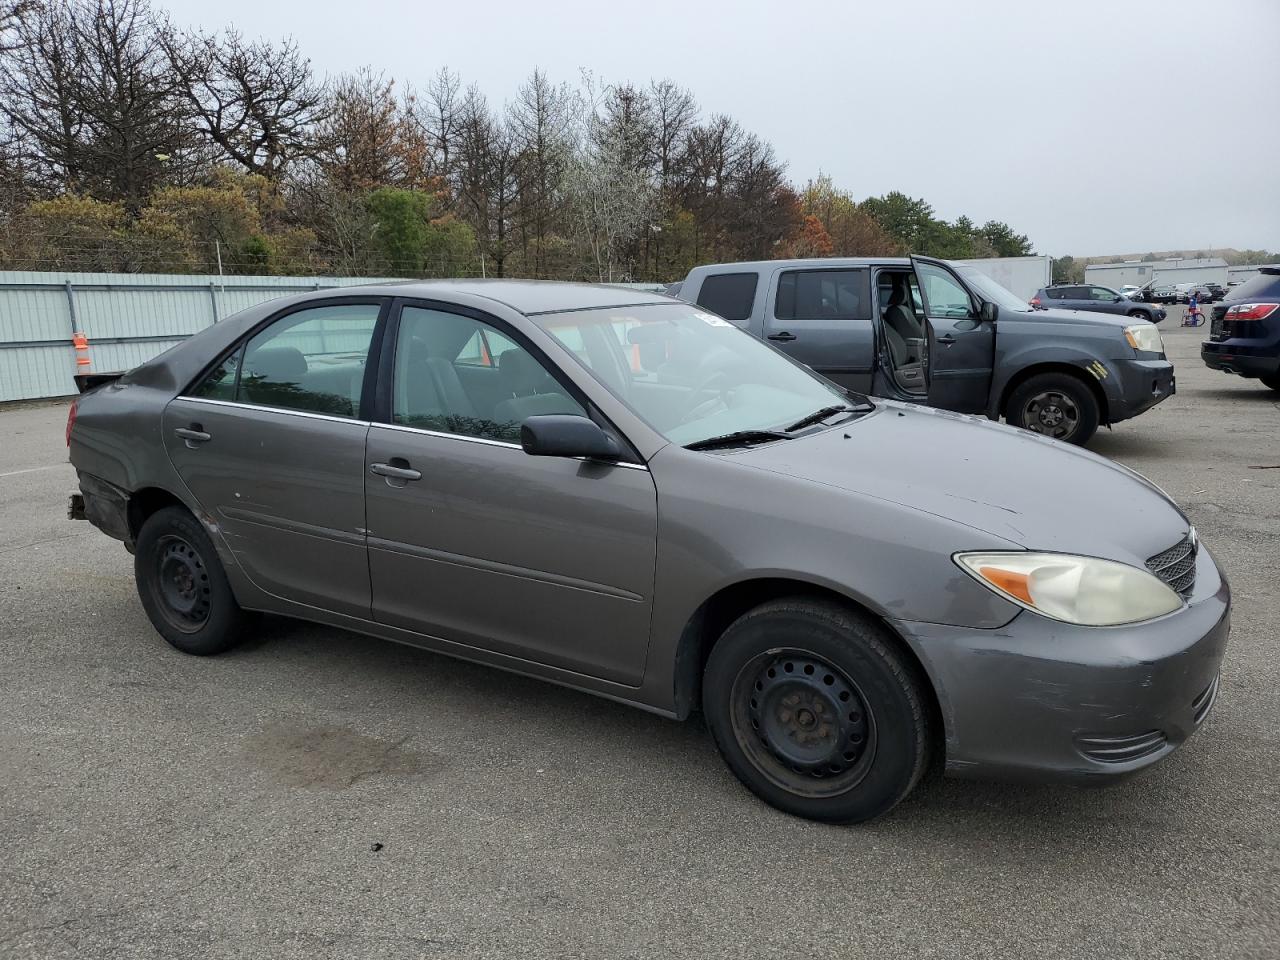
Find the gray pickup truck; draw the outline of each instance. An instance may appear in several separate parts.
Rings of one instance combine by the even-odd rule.
[[[698,266],[668,292],[711,311],[764,339],[831,380],[854,391],[999,419],[1073,444],[1085,444],[1099,427],[1139,415],[1175,392],[1174,370],[1153,323],[1108,314],[1035,309],[973,267],[923,257],[784,260]]]

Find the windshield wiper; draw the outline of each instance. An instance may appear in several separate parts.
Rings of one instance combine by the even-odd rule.
[[[789,433],[822,421],[837,413],[844,412],[855,412],[855,408],[844,405],[833,405],[820,409],[785,428],[785,431]]]
[[[686,450],[706,450],[742,446],[748,446],[778,440],[785,440],[792,439],[788,434],[774,430],[741,430],[692,442],[685,445]]]

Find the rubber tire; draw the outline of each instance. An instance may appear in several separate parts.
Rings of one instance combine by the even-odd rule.
[[[929,765],[934,739],[928,695],[918,668],[901,653],[883,628],[865,616],[835,603],[790,597],[766,603],[741,616],[723,634],[713,648],[704,671],[702,694],[704,715],[720,753],[735,776],[759,798],[779,810],[806,819],[839,824],[862,823],[888,812],[912,791]],[[763,775],[739,744],[731,723],[731,691],[737,673],[752,659],[774,648],[794,648],[812,652],[840,669],[857,684],[877,725],[877,752],[865,777],[844,793],[829,797],[807,797],[788,791]]]
[[[1015,389],[1008,399],[1005,412],[1006,422],[1013,426],[1027,429],[1021,418],[1021,412],[1029,400],[1037,394],[1050,390],[1058,390],[1071,395],[1081,413],[1080,423],[1072,436],[1061,438],[1062,442],[1083,446],[1092,438],[1100,423],[1100,411],[1098,401],[1090,388],[1081,378],[1062,373],[1043,373],[1031,377]]]
[[[242,637],[248,619],[237,603],[212,541],[197,520],[184,507],[170,506],[156,511],[143,524],[136,540],[134,561],[136,585],[141,602],[154,627],[172,646],[185,653],[201,656],[215,655],[231,649]],[[161,611],[161,602],[156,591],[158,576],[156,557],[160,539],[167,534],[180,535],[199,555],[209,579],[210,595],[210,613],[204,624],[194,632],[184,632],[172,625]]]
[[[1260,381],[1267,387],[1274,391],[1280,392],[1280,372],[1272,375],[1264,375],[1260,377]]]
[[[1128,312],[1127,316],[1133,319],[1154,322],[1148,315],[1141,311],[1135,311]]]

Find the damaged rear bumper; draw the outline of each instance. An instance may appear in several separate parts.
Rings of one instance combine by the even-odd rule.
[[[81,470],[78,474],[80,493],[70,495],[68,507],[68,518],[74,520],[86,520],[105,534],[123,542],[131,552],[133,547],[133,539],[128,517],[129,492]]]

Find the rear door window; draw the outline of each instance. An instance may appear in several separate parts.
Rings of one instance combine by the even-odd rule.
[[[758,275],[753,272],[711,275],[704,278],[696,303],[727,320],[742,323],[750,318],[758,284]]]
[[[381,307],[378,303],[321,305],[289,313],[255,335],[247,342],[234,397],[238,402],[347,417],[358,416],[368,354]]]
[[[869,271],[865,269],[828,270],[788,271],[780,275],[774,313],[777,320],[814,319],[870,319],[871,313]]]

